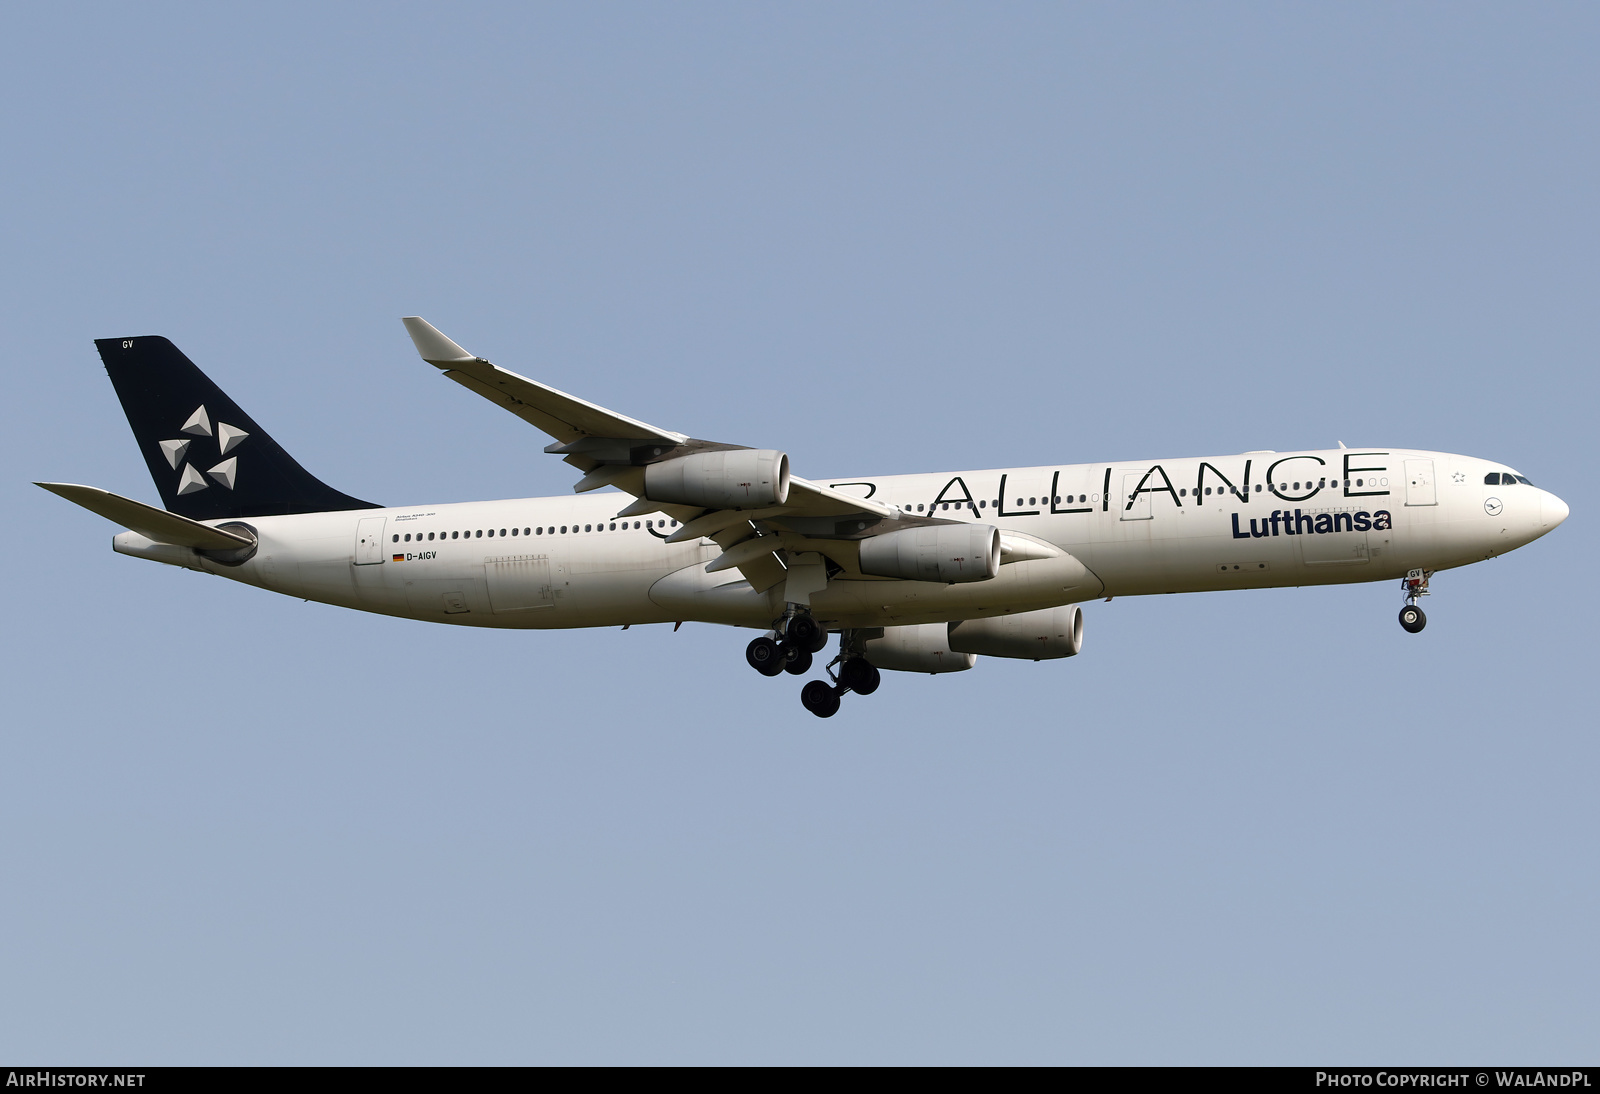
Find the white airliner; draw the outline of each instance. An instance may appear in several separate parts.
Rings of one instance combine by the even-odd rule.
[[[158,487],[165,510],[80,484],[38,484],[130,529],[113,537],[113,550],[325,603],[437,623],[517,629],[554,629],[694,621],[757,629],[746,660],[764,675],[806,674],[833,632],[840,635],[838,655],[801,691],[804,707],[823,718],[837,712],[842,694],[877,690],[880,669],[935,673],[969,669],[978,655],[1040,660],[1074,656],[1082,647],[1081,601],[1113,596],[1402,580],[1402,627],[1420,632],[1427,621],[1417,602],[1434,572],[1497,556],[1541,537],[1569,515],[1566,504],[1505,465],[1467,456],[1387,448],[1276,452],[810,481],[791,474],[785,453],[695,439],[615,413],[496,366],[467,352],[419,317],[403,320],[423,360],[554,438],[547,448],[583,473],[572,496],[385,508],[344,495],[311,476],[170,342],[158,336],[100,340],[96,343]]]

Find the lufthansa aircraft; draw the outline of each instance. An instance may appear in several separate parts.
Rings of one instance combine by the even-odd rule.
[[[165,504],[162,510],[82,484],[38,484],[129,529],[113,538],[114,551],[217,575],[300,598],[423,621],[498,628],[553,629],[694,621],[759,629],[745,656],[763,675],[806,674],[833,632],[840,635],[838,655],[800,693],[806,709],[831,717],[845,692],[872,693],[883,669],[935,673],[968,670],[978,655],[1040,660],[1075,656],[1083,643],[1080,602],[1098,597],[1396,580],[1402,584],[1401,626],[1415,634],[1426,624],[1418,603],[1434,572],[1501,555],[1546,534],[1568,516],[1567,504],[1505,465],[1466,456],[1398,449],[1296,451],[811,481],[792,475],[785,453],[693,438],[618,414],[501,368],[467,352],[419,317],[403,320],[422,358],[464,387],[498,404],[555,439],[545,448],[583,473],[570,497],[388,507],[343,495],[309,474],[165,337],[99,339],[96,344]]]

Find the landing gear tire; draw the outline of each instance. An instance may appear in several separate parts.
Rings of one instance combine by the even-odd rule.
[[[784,668],[788,673],[799,676],[809,672],[813,663],[813,654],[805,648],[791,645],[785,643],[787,658]]]
[[[821,680],[814,680],[805,685],[801,694],[803,707],[818,717],[823,718],[832,717],[840,708],[840,696],[833,687]]]
[[[839,677],[840,685],[860,695],[869,695],[877,689],[881,681],[879,670],[863,658],[858,657],[847,660],[840,666]]]
[[[1427,622],[1425,614],[1420,607],[1413,605],[1407,605],[1400,610],[1399,621],[1403,629],[1410,633],[1418,633],[1423,630]]]
[[[746,653],[747,661],[754,669],[766,676],[774,676],[783,671],[785,664],[785,658],[777,643],[770,638],[762,636],[752,640],[747,647]]]
[[[801,648],[810,651],[821,648],[815,644],[820,635],[824,643],[826,640],[825,633],[810,615],[794,615],[789,619],[783,635],[788,641]]]
[[[817,635],[810,644],[806,646],[809,652],[814,653],[819,652],[825,648],[829,639],[829,635],[826,629],[819,626],[817,630]]]

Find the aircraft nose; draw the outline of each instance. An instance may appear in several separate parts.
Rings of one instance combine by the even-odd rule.
[[[1542,524],[1547,528],[1554,528],[1563,522],[1569,514],[1569,508],[1566,503],[1553,494],[1543,490],[1541,498],[1541,512]]]

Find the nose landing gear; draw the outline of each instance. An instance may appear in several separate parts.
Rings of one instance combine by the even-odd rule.
[[[1403,629],[1410,633],[1420,633],[1426,625],[1426,615],[1417,603],[1418,598],[1429,595],[1428,587],[1432,572],[1413,568],[1402,581],[1402,589],[1406,598],[1406,603],[1399,613],[1399,622]]]

